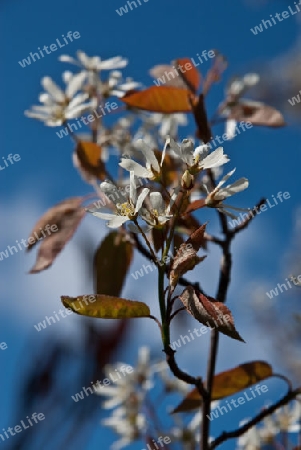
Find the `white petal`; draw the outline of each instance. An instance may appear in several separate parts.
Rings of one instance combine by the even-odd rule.
[[[226,122],[226,130],[227,140],[233,139],[235,137],[235,133],[236,125],[237,123],[235,119],[228,119]]]
[[[217,200],[221,200],[244,190],[249,186],[249,180],[245,178],[241,178],[234,183],[224,188],[220,189],[214,197]]]
[[[24,113],[26,117],[33,118],[41,120],[44,120],[46,118],[45,114],[40,113],[31,111],[25,111]]]
[[[150,190],[148,188],[144,188],[140,194],[137,200],[136,206],[135,209],[135,213],[138,213],[141,208],[144,201]]]
[[[41,82],[44,88],[57,102],[61,102],[65,100],[65,96],[63,92],[53,81],[50,77],[43,77]]]
[[[126,197],[122,194],[112,182],[108,181],[105,181],[100,184],[100,189],[115,205],[119,203],[123,203],[126,201]]]
[[[260,78],[258,74],[256,73],[248,73],[243,77],[243,81],[246,87],[251,87],[257,84],[258,83]]]
[[[200,166],[204,169],[212,168],[214,167],[218,167],[228,162],[229,158],[223,152],[223,148],[219,147],[209,155],[201,162]]]
[[[199,156],[200,160],[201,161],[202,161],[208,156],[209,150],[209,146],[205,144],[197,147],[196,147],[193,153],[194,158],[198,156]]]
[[[54,105],[55,103],[52,97],[47,93],[43,93],[39,95],[39,100],[42,104],[43,103],[47,105]]]
[[[77,66],[79,65],[77,61],[73,58],[67,55],[62,55],[57,59],[62,62],[66,62],[77,65]]]
[[[224,176],[221,181],[220,181],[215,189],[216,190],[217,190],[232,176],[236,169],[235,167],[234,169]]]
[[[120,217],[115,214],[107,213],[96,212],[91,210],[86,210],[89,212],[93,215],[102,219],[107,220],[111,220],[116,217]]]
[[[80,93],[74,97],[71,101],[68,106],[69,109],[71,109],[79,105],[84,102],[88,98],[88,94],[82,93]]]
[[[180,146],[179,146],[173,138],[168,137],[166,141],[166,145],[169,145],[171,149],[178,157],[182,159],[182,154]]]
[[[193,157],[194,149],[194,145],[191,139],[184,139],[181,144],[181,152],[182,156],[181,157],[183,161],[189,165],[193,165],[194,163]]]
[[[118,164],[124,169],[129,171],[133,171],[136,176],[138,177],[145,178],[149,178],[153,176],[153,174],[148,170],[142,166],[138,163],[130,159],[124,158],[122,158],[120,163]]]
[[[156,172],[160,172],[160,167],[156,157],[155,156],[154,151],[141,139],[139,139],[136,143],[137,148],[142,152],[147,162]]]
[[[165,210],[165,204],[162,196],[160,192],[151,192],[150,197],[150,201],[153,209],[158,211],[159,214],[164,214]]]
[[[69,99],[73,98],[73,97],[82,87],[86,77],[86,73],[85,72],[81,72],[78,74],[73,76],[70,80],[66,89],[66,95]]]
[[[90,64],[91,58],[88,57],[84,52],[79,50],[78,52],[77,50],[77,56],[80,62],[84,67],[88,69],[90,68]]]
[[[65,117],[68,119],[70,119],[78,117],[84,113],[92,109],[92,105],[88,103],[86,104],[79,105],[73,108],[69,108],[68,106],[65,112]]]
[[[130,171],[130,200],[133,205],[135,205],[137,200],[137,190],[135,180],[135,176],[133,171]]]
[[[108,227],[111,228],[117,228],[121,226],[124,223],[130,219],[126,216],[114,216],[107,224]]]
[[[104,61],[100,61],[100,62],[98,65],[98,70],[110,70],[124,67],[128,64],[128,60],[118,56],[119,57],[114,57]]]

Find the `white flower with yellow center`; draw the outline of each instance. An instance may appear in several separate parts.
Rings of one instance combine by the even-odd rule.
[[[151,192],[149,197],[150,201],[150,209],[142,208],[141,211],[141,216],[144,221],[149,225],[156,228],[162,228],[168,220],[169,220],[174,216],[170,212],[170,204],[166,208],[165,202],[160,192]]]
[[[235,215],[225,209],[232,209],[236,211],[250,211],[247,209],[237,208],[232,206],[223,204],[223,201],[227,198],[246,189],[249,185],[249,181],[245,178],[242,178],[231,184],[230,184],[223,188],[222,187],[225,183],[235,171],[237,169],[234,169],[222,178],[222,179],[211,193],[208,192],[208,196],[205,200],[205,205],[208,207],[215,208],[221,212],[232,218],[236,219]],[[206,190],[208,188],[205,186]]]
[[[146,167],[144,167],[140,164],[128,158],[122,158],[119,164],[124,169],[129,171],[133,171],[136,176],[138,177],[151,179],[151,180],[155,179],[159,176],[160,172],[160,166],[153,150],[141,139],[140,139],[135,143],[135,147],[140,150],[143,155],[146,162]]]
[[[117,228],[127,221],[131,221],[136,219],[144,201],[149,192],[149,188],[144,188],[137,197],[137,188],[136,188],[134,172],[130,171],[130,188],[129,197],[124,193],[118,190],[118,189],[111,181],[106,181],[100,184],[100,189],[111,201],[115,206],[115,214],[100,212],[96,210],[90,211],[95,216],[108,221],[106,225],[110,228]]]

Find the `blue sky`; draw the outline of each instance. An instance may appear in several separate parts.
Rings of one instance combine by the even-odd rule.
[[[194,56],[204,50],[217,49],[226,56],[229,62],[223,81],[212,90],[206,102],[211,116],[222,96],[226,80],[235,75],[241,75],[248,71],[261,71],[266,63],[287,52],[294,46],[300,34],[296,15],[256,36],[249,30],[271,15],[285,10],[287,3],[279,1],[262,3],[227,0],[215,2],[210,0],[179,2],[150,0],[121,17],[115,11],[126,3],[121,0],[102,2],[67,0],[62,1],[54,0],[48,4],[35,0],[20,2],[6,0],[1,3],[2,21],[0,32],[7,45],[2,50],[2,82],[1,86],[2,130],[0,161],[10,153],[18,153],[22,159],[0,172],[2,210],[0,251],[18,240],[27,238],[35,221],[52,205],[68,197],[86,194],[91,190],[80,178],[70,163],[73,144],[69,138],[59,139],[54,128],[47,128],[40,122],[26,118],[23,112],[37,102],[41,76],[49,75],[60,84],[62,71],[72,67],[57,60],[60,54],[75,55],[76,50],[81,49],[89,55],[98,55],[104,59],[118,55],[129,58],[129,63],[123,73],[149,86],[152,82],[147,70],[156,64],[167,63],[177,57]],[[236,177],[246,176],[250,181],[250,188],[236,200],[236,205],[251,207],[263,196],[270,198],[280,192],[289,191],[291,198],[277,207],[262,214],[244,235],[239,236],[234,246],[237,255],[234,261],[234,279],[229,294],[229,305],[241,313],[240,326],[247,326],[245,335],[252,340],[247,346],[248,359],[268,356],[268,347],[259,347],[260,339],[253,336],[251,320],[242,306],[234,306],[248,284],[260,279],[272,287],[282,280],[283,256],[290,248],[296,212],[300,205],[298,184],[300,161],[300,127],[291,124],[288,116],[288,127],[274,130],[255,126],[230,143],[226,141],[224,148],[231,158],[231,167],[237,167]],[[1,399],[5,406],[0,413],[0,428],[10,425],[9,419],[17,400],[18,368],[24,357],[24,343],[28,337],[37,335],[32,325],[59,308],[59,294],[75,295],[92,287],[90,282],[81,281],[80,244],[88,232],[95,246],[105,233],[103,225],[88,217],[73,241],[62,253],[53,268],[40,275],[27,275],[35,256],[27,254],[23,251],[1,262],[1,297],[0,340],[7,343],[8,349],[0,352],[1,372]],[[24,68],[17,63],[33,52],[62,38],[69,30],[80,32],[80,38]],[[238,344],[225,338],[222,342],[218,369],[224,370],[231,359],[232,365],[240,364],[246,356],[246,351]],[[133,336],[134,343],[119,356],[134,365],[139,344],[159,345],[159,341],[150,342],[149,333],[139,326],[138,334]],[[108,448],[113,436],[100,428],[95,417],[95,434],[90,435],[86,450],[99,449],[99,438]],[[219,255],[212,251],[204,268],[205,286],[214,295],[215,276],[210,276]],[[76,333],[76,319],[68,324],[57,324],[56,332],[65,336]],[[188,367],[192,367],[192,354],[198,347],[192,347],[179,358]],[[141,289],[129,280],[125,288],[126,295],[141,295]],[[136,258],[132,269],[140,268],[142,259]],[[227,418],[223,424],[231,428],[232,420]],[[214,132],[222,134],[224,129],[220,125]],[[205,64],[198,67],[202,71],[209,68]],[[243,418],[253,412],[246,409]],[[130,448],[141,449],[141,443]],[[223,448],[233,448],[231,443]],[[200,351],[205,355],[205,347]]]

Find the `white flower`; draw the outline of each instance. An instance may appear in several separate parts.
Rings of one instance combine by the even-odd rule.
[[[259,81],[259,75],[255,73],[247,73],[244,77],[240,78],[234,78],[231,82],[227,88],[226,92],[227,98],[220,111],[222,116],[227,117],[226,123],[226,127],[225,131],[227,135],[227,140],[232,139],[235,135],[235,130],[237,123],[236,119],[230,118],[232,110],[235,107],[240,103],[240,99],[243,94],[250,88],[256,85]],[[250,101],[246,102],[245,99],[243,102],[244,104],[251,103]]]
[[[237,99],[243,95],[247,90],[255,85],[259,82],[259,75],[255,73],[249,73],[240,78],[234,78],[228,86],[226,91],[227,95],[232,97],[233,98]]]
[[[111,428],[118,434],[121,436],[121,439],[115,442],[114,443],[111,448],[113,450],[120,450],[141,437],[142,432],[146,426],[146,418],[143,414],[139,413],[135,415],[129,415],[124,407],[120,407],[113,412],[112,416],[101,421],[103,424]]]
[[[245,178],[242,178],[231,184],[230,184],[223,188],[222,187],[229,177],[234,173],[236,169],[234,169],[222,178],[222,179],[211,193],[208,192],[208,197],[204,200],[207,207],[217,208],[221,212],[222,212],[232,218],[236,219],[235,215],[225,209],[232,209],[236,211],[249,211],[245,209],[238,208],[228,205],[223,204],[223,201],[227,198],[246,189],[249,185],[249,181]]]
[[[256,427],[252,427],[238,439],[238,446],[239,450],[260,450],[261,446],[261,440],[259,432]],[[243,426],[246,423],[251,419],[245,419],[239,423],[239,427]]]
[[[136,143],[135,147],[139,149],[143,155],[145,159],[146,163],[146,167],[144,167],[140,164],[128,158],[122,158],[119,164],[121,167],[129,171],[133,171],[137,177],[146,178],[154,180],[159,176],[161,169],[154,152],[141,138]]]
[[[134,172],[130,171],[130,192],[128,197],[123,193],[110,181],[105,181],[100,184],[100,190],[115,204],[115,214],[99,212],[96,210],[90,212],[95,216],[108,221],[107,226],[110,228],[117,228],[127,221],[135,220],[137,217],[144,201],[149,192],[149,188],[144,188],[137,198],[137,190],[135,182]]]
[[[65,92],[59,88],[50,77],[43,77],[41,83],[46,92],[41,94],[39,98],[40,102],[44,105],[33,106],[31,111],[25,111],[25,115],[31,118],[35,118],[44,122],[48,126],[58,126],[63,124],[68,119],[72,119],[78,117],[95,106],[94,102],[83,103],[88,99],[88,94],[80,93],[76,95],[77,92],[82,88],[85,78],[85,74],[81,73],[74,76],[71,72],[63,72],[63,79],[66,84]]]
[[[278,428],[280,432],[300,432],[301,409],[301,405],[299,401],[295,401],[292,407],[286,405],[279,409],[275,413],[275,420]]]
[[[141,217],[146,223],[152,227],[160,228],[169,220],[174,216],[170,212],[170,205],[166,206],[163,198],[160,192],[151,192],[149,197],[150,201],[150,209],[142,208],[141,211]]]
[[[223,149],[221,146],[209,154],[209,147],[205,145],[200,146],[194,149],[194,145],[191,139],[184,139],[179,146],[171,137],[166,140],[165,148],[163,154],[162,159],[164,158],[164,154],[167,146],[169,146],[172,150],[189,168],[193,169],[198,172],[205,169],[213,168],[218,167],[228,162],[229,160],[228,156],[223,153]]]
[[[114,95],[120,98],[124,96],[126,92],[136,89],[140,87],[141,87],[141,83],[133,81],[133,79],[129,77],[127,77],[123,83],[122,79],[122,73],[119,71],[112,71],[109,76],[108,80],[106,81],[107,89],[105,89],[106,96],[107,95]]]
[[[96,71],[98,72],[102,70],[112,70],[121,68],[125,67],[128,63],[127,59],[123,58],[119,56],[111,58],[107,60],[101,60],[99,56],[90,57],[82,51],[77,51],[78,60],[67,55],[60,55],[59,60],[63,62],[67,62],[73,64],[82,68],[86,71]]]
[[[113,366],[108,364],[105,369],[106,376],[109,380],[114,375],[114,386],[103,385],[94,389],[97,394],[105,396],[109,398],[103,404],[103,408],[112,408],[119,407],[113,411],[112,416],[103,421],[104,424],[114,429],[122,438],[116,443],[115,442],[113,449],[118,450],[138,439],[144,434],[147,426],[146,416],[141,412],[147,391],[153,387],[151,379],[153,372],[150,362],[149,348],[143,347],[139,349],[138,360],[136,367],[131,371],[123,370],[124,376],[116,376],[116,370],[122,372],[122,367],[126,366],[126,364],[119,363]]]
[[[178,127],[187,125],[187,116],[181,113],[171,114],[165,114],[157,113],[145,114],[142,116],[143,120],[143,125],[139,131],[143,135],[144,132],[147,133],[155,127],[159,127],[158,133],[161,139],[165,142],[167,136],[174,138],[176,138],[178,133]]]

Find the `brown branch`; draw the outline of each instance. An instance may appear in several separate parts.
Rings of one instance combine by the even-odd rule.
[[[176,352],[170,347],[169,347],[163,351],[166,353],[166,360],[169,367],[174,376],[188,384],[195,385],[197,388],[201,396],[204,400],[208,397],[208,393],[203,384],[201,377],[194,377],[183,371],[179,368],[177,364],[174,356]]]
[[[222,443],[229,439],[237,438],[244,434],[244,433],[264,419],[266,417],[270,415],[280,407],[285,405],[295,398],[297,395],[301,394],[301,387],[300,387],[292,391],[290,389],[287,394],[284,396],[277,402],[273,405],[265,409],[260,413],[241,427],[235,430],[228,432],[224,432],[209,445],[209,450],[213,450]]]
[[[253,219],[255,218],[258,213],[258,209],[267,202],[266,201],[264,198],[260,200],[248,214],[248,217],[240,224],[232,230],[231,229],[230,234],[234,236],[236,234],[248,227],[248,226]]]

